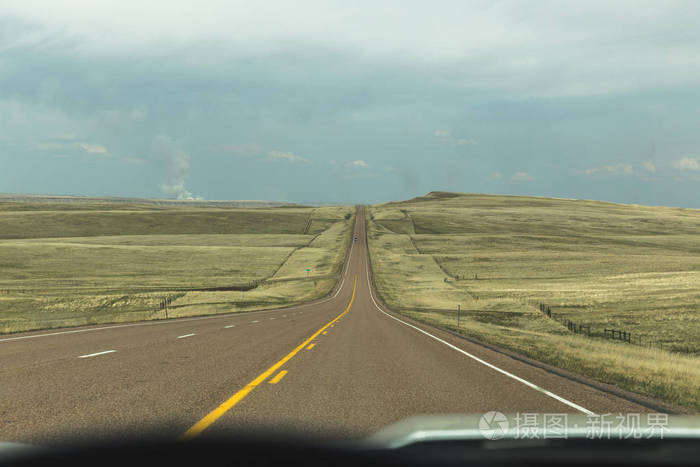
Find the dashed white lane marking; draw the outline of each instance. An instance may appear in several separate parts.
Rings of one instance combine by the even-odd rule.
[[[183,335],[177,337],[178,339],[185,338],[197,335],[195,333],[192,333]]]
[[[186,318],[167,320],[156,320],[147,322],[143,322],[115,325],[110,325],[92,328],[70,330],[28,335],[0,338],[0,343],[5,342],[30,339],[45,337],[49,337],[66,335],[89,332],[110,330],[124,328],[176,324],[185,322],[194,321],[231,318],[231,315],[222,316],[209,316]],[[251,312],[252,313],[260,314],[277,312],[280,310],[262,310]],[[323,302],[319,302],[297,305],[299,307],[315,306]],[[327,301],[335,298],[335,296],[323,300]]]
[[[101,355],[112,353],[116,352],[116,350],[106,350],[108,351],[104,351],[90,354],[80,356],[77,358],[88,358]]]
[[[251,325],[253,323],[259,323],[259,321],[257,320],[253,320],[255,321],[251,321]]]
[[[272,317],[268,319],[272,320],[275,320],[277,318],[274,317]]]
[[[515,380],[568,406],[588,415],[595,415],[593,412],[579,405],[553,393],[537,385],[515,375],[481,359],[446,341],[429,333],[418,327],[408,323],[385,312],[380,308],[373,296],[372,290],[369,278],[369,274],[368,263],[366,263],[366,267],[368,287],[372,301],[378,310],[385,315],[405,325],[410,327],[468,357],[508,377]]]
[[[235,325],[228,325],[224,327],[226,329],[235,327]]]

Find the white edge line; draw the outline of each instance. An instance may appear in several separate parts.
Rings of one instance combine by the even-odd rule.
[[[344,271],[341,275],[342,279],[338,288],[333,296],[324,299],[319,301],[312,304],[299,305],[300,307],[304,306],[321,304],[336,298],[342,290],[347,274],[351,260],[354,246],[354,241],[353,241],[347,257],[345,266],[344,267]],[[353,233],[354,236],[354,230]]]
[[[369,275],[368,263],[367,261],[366,266],[368,287],[370,292],[370,296],[375,306],[381,313],[428,336],[472,359],[498,372],[523,384],[554,399],[567,405],[587,415],[595,415],[593,412],[579,405],[553,393],[539,386],[502,369],[475,356],[452,344],[423,330],[418,327],[408,323],[387,313],[380,308],[373,296]]]
[[[106,350],[108,351],[104,351],[91,354],[83,355],[82,355],[77,358],[87,358],[102,355],[116,352],[116,350]]]
[[[38,334],[34,334],[26,336],[21,336],[9,337],[0,339],[0,343],[10,341],[30,339],[35,338],[96,331],[139,326],[146,326],[177,323],[210,319],[230,318],[234,314],[226,314],[211,316],[196,317],[174,320],[156,320],[148,322],[142,322],[117,325],[111,325],[85,329],[79,329]],[[347,258],[347,262],[340,286],[333,296],[317,302],[297,305],[286,308],[287,310],[307,306],[317,305],[336,298],[339,294],[344,284],[354,245],[353,241]],[[271,309],[273,310],[259,310],[253,312],[257,313],[278,312],[279,310]]]
[[[342,280],[339,287],[335,294],[329,299],[324,300],[324,302],[333,299],[335,299],[339,294],[342,289],[343,286],[345,281],[345,276],[343,276]],[[319,302],[322,303],[324,303],[323,302]]]
[[[177,339],[185,338],[197,335],[195,333],[192,333],[183,335],[177,337]]]
[[[350,260],[352,256],[352,252],[354,247],[354,239],[355,231],[353,231],[353,239],[351,243],[351,248],[348,254],[346,264],[344,270],[343,275],[346,275],[349,268]]]

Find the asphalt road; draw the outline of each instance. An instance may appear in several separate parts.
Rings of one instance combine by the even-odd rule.
[[[286,309],[162,321],[68,329],[0,336],[0,440],[44,444],[145,431],[173,437],[220,435],[249,429],[284,430],[320,437],[357,437],[416,414],[507,412],[534,413],[590,413],[649,412],[647,408],[514,359],[434,328],[417,324],[380,308],[370,287],[363,211],[360,207],[356,229],[358,241],[353,243],[339,285],[329,298]]]

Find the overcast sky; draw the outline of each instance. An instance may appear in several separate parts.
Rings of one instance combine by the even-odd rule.
[[[404,199],[436,190],[537,195],[700,208],[700,1],[384,1],[133,1],[70,0],[37,2],[0,0],[0,193],[26,193],[220,199],[259,199],[284,201],[371,202]]]

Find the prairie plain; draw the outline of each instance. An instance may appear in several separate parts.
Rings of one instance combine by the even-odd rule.
[[[386,304],[414,318],[447,327],[518,352],[531,357],[633,391],[700,409],[700,214],[699,210],[627,205],[593,201],[511,196],[477,195],[437,192],[408,201],[375,205],[368,211],[368,237],[376,286]],[[627,332],[631,342],[610,339],[608,329]],[[584,333],[571,332],[568,322],[574,323]],[[541,304],[550,309],[551,317],[539,310]],[[461,307],[459,328],[456,309]]]
[[[151,204],[98,202],[69,204],[26,202],[3,202],[0,208],[0,333],[46,328],[164,318],[166,311],[160,303],[168,300],[168,317],[185,316],[281,307],[323,296],[330,291],[343,261],[354,212],[353,207],[283,207],[250,209],[218,207],[159,206]]]

